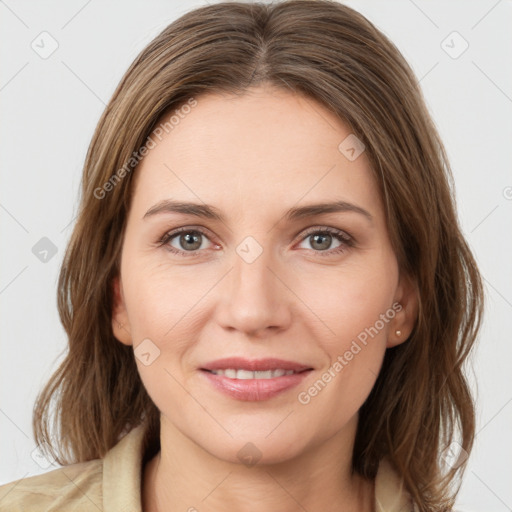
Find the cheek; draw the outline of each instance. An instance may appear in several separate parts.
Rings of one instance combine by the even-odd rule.
[[[344,351],[351,341],[358,338],[364,342],[364,338],[369,336],[368,331],[372,334],[371,339],[385,339],[389,328],[389,321],[394,313],[391,307],[396,289],[397,273],[392,264],[386,265],[378,261],[373,265],[353,265],[337,269],[332,267],[298,281],[296,291],[314,315],[308,315],[319,325],[316,330],[318,339],[323,340],[324,348],[330,353]]]
[[[199,278],[198,273],[192,266],[172,267],[168,264],[155,264],[150,262],[147,266],[140,264],[131,268],[127,273],[131,278],[128,286],[125,286],[127,306],[135,344],[145,337],[153,338],[157,344],[170,337],[174,338],[186,326],[190,327],[190,319],[194,317],[194,312],[199,304],[201,299],[216,282],[216,276],[203,273]]]
[[[193,266],[171,267],[167,264],[150,265],[139,264],[126,270],[131,279],[125,290],[128,311],[138,370],[144,386],[157,406],[164,411],[169,403],[181,403],[188,398],[182,386],[191,367],[190,355],[201,336],[201,330],[210,313],[205,310],[205,296],[218,280],[217,275],[199,275]],[[149,351],[151,364],[146,365],[148,357],[138,356]]]
[[[316,315],[309,314],[309,329],[318,347],[325,354],[324,363],[312,382],[298,390],[297,398],[301,408],[310,416],[332,418],[322,427],[326,436],[335,432],[357,412],[372,390],[380,370],[385,353],[387,336],[395,312],[392,308],[395,285],[393,271],[387,273],[367,268],[333,273],[315,281],[316,286],[301,291],[308,305]]]
[[[183,378],[182,365],[191,348],[199,336],[199,325],[193,320],[200,309],[198,300],[208,290],[207,283],[201,285],[199,279],[193,279],[185,273],[159,266],[152,267],[140,265],[130,271],[130,275],[136,276],[131,282],[129,292],[126,293],[128,312],[135,349],[136,362],[142,382],[155,404],[161,411],[165,411],[170,404],[183,403],[187,396],[182,386]],[[147,364],[140,354],[150,352],[151,363]]]

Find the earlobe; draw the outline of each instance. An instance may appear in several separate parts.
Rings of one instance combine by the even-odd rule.
[[[126,345],[133,345],[130,326],[128,319],[122,288],[122,283],[119,277],[117,275],[113,280],[112,284],[113,290],[112,319],[112,330],[114,335],[117,340]]]
[[[395,309],[397,311],[390,329],[386,346],[388,348],[396,346],[406,341],[411,334],[416,323],[418,314],[419,294],[416,282],[409,277],[405,275],[401,276],[395,299],[395,303],[401,305]]]

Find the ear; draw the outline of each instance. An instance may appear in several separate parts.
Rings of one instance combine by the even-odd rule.
[[[112,328],[115,338],[122,343],[126,345],[132,345],[133,343],[131,334],[131,330],[125,304],[122,283],[119,276],[117,276],[112,280],[113,292],[112,319]]]
[[[393,306],[393,309],[396,313],[390,325],[390,330],[386,346],[388,348],[396,346],[404,342],[409,338],[416,323],[418,315],[419,299],[419,293],[416,281],[404,273],[401,272]]]

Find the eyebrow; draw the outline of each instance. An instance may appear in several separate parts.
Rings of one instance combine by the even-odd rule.
[[[225,219],[219,210],[211,205],[188,202],[184,202],[167,199],[159,202],[151,207],[145,214],[143,219],[163,213],[177,213],[189,215],[207,219],[216,220],[224,223]],[[294,207],[290,209],[285,213],[284,218],[290,221],[299,220],[306,217],[315,216],[331,213],[348,212],[357,213],[365,217],[368,221],[373,222],[373,216],[366,210],[361,207],[345,201],[334,201],[336,202],[312,204],[300,207]]]

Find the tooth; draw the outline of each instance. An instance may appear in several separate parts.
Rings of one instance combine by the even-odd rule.
[[[250,379],[269,379],[279,377],[286,375],[291,375],[296,372],[292,370],[277,369],[262,371],[252,371],[241,369],[232,369],[216,370],[211,370],[215,375],[224,376],[228,378],[245,380]]]
[[[254,378],[259,379],[268,379],[272,378],[272,370],[268,370],[266,371],[256,371],[254,372],[255,376]]]
[[[236,378],[239,379],[254,379],[254,373],[253,371],[249,371],[240,369],[236,371]]]

